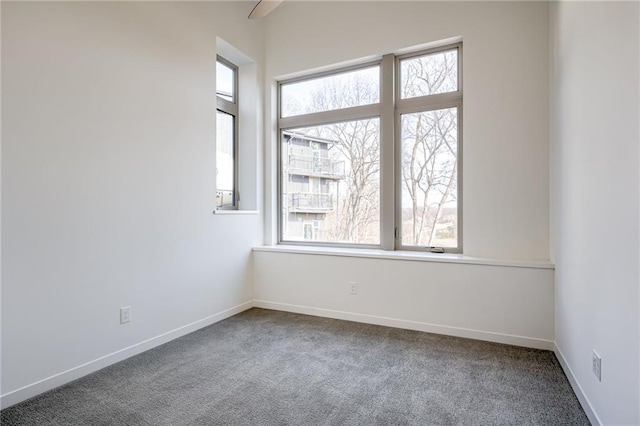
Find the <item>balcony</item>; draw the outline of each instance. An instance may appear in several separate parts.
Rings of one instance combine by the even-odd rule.
[[[216,192],[216,208],[228,208],[234,205],[234,190],[218,189]]]
[[[333,211],[333,199],[332,194],[322,193],[293,193],[288,195],[288,204],[289,212],[323,213],[327,213]]]
[[[296,154],[289,154],[288,174],[326,178],[326,179],[339,180],[344,179],[345,175],[344,166],[344,161],[335,161],[329,158]]]

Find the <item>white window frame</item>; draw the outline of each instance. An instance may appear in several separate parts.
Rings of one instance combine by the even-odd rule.
[[[230,206],[216,206],[216,210],[238,210],[239,199],[238,180],[238,172],[239,168],[238,159],[239,110],[238,108],[239,86],[238,82],[239,78],[239,71],[238,66],[221,56],[217,55],[215,60],[230,68],[233,72],[233,91],[232,101],[223,98],[216,93],[216,112],[220,112],[232,115],[234,124],[233,133],[233,162],[234,166],[233,187],[233,204]],[[216,192],[219,191],[217,187],[218,183],[216,181]]]
[[[403,250],[454,253],[462,253],[462,129],[463,90],[462,85],[462,43],[458,42],[400,55],[388,54],[377,60],[355,65],[278,81],[277,92],[277,238],[278,244],[356,248],[376,248],[386,250]],[[354,244],[308,241],[283,240],[282,207],[282,132],[298,128],[309,127],[371,118],[380,118],[380,245]],[[458,110],[457,169],[457,248],[424,247],[403,245],[401,239],[401,199],[402,189],[400,155],[400,118],[402,114],[454,107]],[[282,118],[282,85],[320,78],[366,68],[374,66],[380,66],[380,103],[312,113]],[[449,50],[457,50],[458,70],[458,91],[400,100],[400,60]]]

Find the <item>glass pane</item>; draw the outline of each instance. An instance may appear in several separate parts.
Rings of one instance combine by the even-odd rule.
[[[358,106],[373,104],[380,102],[380,73],[379,66],[371,67],[304,81],[286,84],[281,86],[281,101],[282,117],[286,117]]]
[[[401,198],[402,218],[401,229],[402,244],[406,246],[437,247],[457,247],[458,217],[457,188],[458,118],[457,108],[442,109],[401,115],[401,183],[402,187]]]
[[[216,66],[216,87],[217,95],[229,101],[234,102],[235,92],[235,70],[229,67],[223,63],[217,61]]]
[[[235,206],[235,199],[234,195],[235,191],[234,136],[234,116],[217,110],[217,120],[216,159],[216,180],[217,184],[216,193],[216,203],[217,207],[227,208]]]
[[[405,59],[400,62],[401,84],[401,99],[458,91],[458,61],[457,50],[451,50],[449,51],[439,52],[422,56]]]
[[[368,119],[306,128],[282,132],[281,139],[282,239],[288,241],[311,241],[333,243],[380,244],[380,163],[379,118]]]

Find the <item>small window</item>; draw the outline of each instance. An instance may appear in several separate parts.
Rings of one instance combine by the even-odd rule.
[[[458,108],[454,107],[404,114],[400,115],[401,171],[401,226],[402,232],[401,241],[403,246],[457,248],[458,222],[457,184],[458,180]]]
[[[374,66],[300,81],[288,83],[281,85],[281,117],[287,117],[366,105],[375,104],[380,101],[380,73],[379,66]]]
[[[216,102],[217,106],[216,123],[216,209],[236,209],[238,197],[236,184],[237,180],[237,144],[238,136],[237,77],[237,67],[218,55],[216,67],[216,91],[217,97]]]
[[[458,91],[458,50],[454,49],[419,56],[411,57],[400,60],[400,98],[404,99]]]
[[[235,78],[236,68],[232,66],[228,65],[219,58],[216,65],[217,79],[216,86],[217,96],[231,102],[235,102]]]

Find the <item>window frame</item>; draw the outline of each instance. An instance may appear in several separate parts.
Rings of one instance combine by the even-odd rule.
[[[462,160],[463,156],[462,131],[463,118],[462,61],[462,42],[444,44],[433,48],[416,50],[405,54],[386,54],[377,59],[353,65],[340,67],[277,81],[276,171],[277,175],[276,183],[277,193],[276,202],[277,244],[326,247],[357,248],[370,248],[387,250],[418,251],[433,251],[433,247],[426,247],[403,245],[401,239],[401,197],[402,193],[401,164],[400,118],[403,113],[422,112],[453,107],[457,108],[457,170],[456,174],[457,186],[457,248],[444,248],[444,253],[462,253]],[[380,240],[379,244],[336,243],[332,242],[287,240],[283,238],[283,200],[282,135],[284,131],[378,117],[380,124],[379,142],[380,146]],[[367,68],[378,65],[380,71],[378,103],[310,113],[286,117],[282,117],[282,86]],[[400,62],[405,59],[451,50],[457,50],[457,73],[458,91],[404,99],[400,99]]]
[[[283,235],[282,211],[283,207],[282,191],[283,187],[282,180],[282,135],[284,131],[294,130],[298,128],[311,127],[380,117],[382,106],[382,92],[378,103],[356,106],[333,110],[310,113],[286,117],[282,117],[282,102],[281,89],[283,85],[316,79],[323,77],[379,66],[380,70],[380,91],[382,87],[382,59],[374,60],[359,64],[316,73],[306,74],[304,76],[278,81],[277,90],[277,113],[278,119],[277,138],[277,226],[278,244],[309,246],[339,247],[350,248],[381,248],[380,244],[333,243],[329,242],[284,240]],[[380,143],[382,151],[382,137]]]
[[[232,102],[218,95],[217,88],[217,80],[216,83],[216,126],[218,125],[217,120],[217,113],[220,112],[232,116],[233,120],[233,140],[232,144],[233,154],[233,186],[232,190],[233,196],[233,202],[231,206],[218,206],[216,202],[216,210],[239,210],[238,204],[240,199],[238,187],[239,173],[238,148],[239,132],[239,109],[238,105],[239,87],[239,75],[238,73],[239,69],[237,65],[219,55],[216,55],[216,61],[231,69],[233,73],[233,87]],[[216,194],[218,190],[217,173],[216,174]],[[216,138],[216,158],[217,156],[217,140]],[[217,169],[217,157],[216,159],[216,171]]]
[[[463,179],[461,179],[463,167],[463,89],[462,66],[462,42],[455,43],[395,56],[394,107],[394,154],[395,158],[394,167],[394,193],[395,239],[394,250],[403,250],[432,252],[436,249],[444,249],[444,253],[454,253],[459,254],[463,252]],[[401,116],[405,114],[426,112],[457,107],[457,170],[456,174],[457,220],[457,246],[449,248],[408,245],[402,243],[402,186],[401,153],[402,149],[401,132]],[[457,91],[401,99],[401,61],[404,60],[453,50],[457,50]]]

